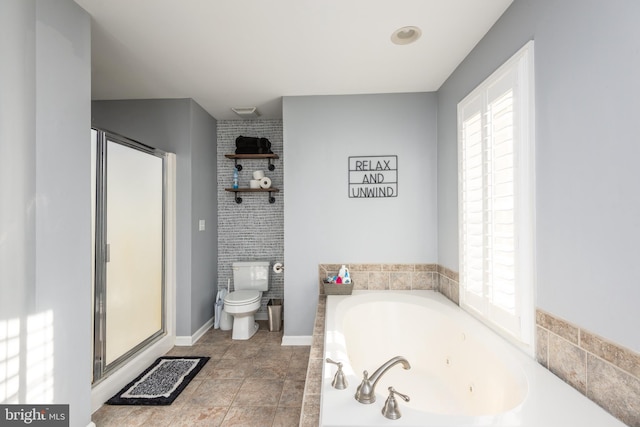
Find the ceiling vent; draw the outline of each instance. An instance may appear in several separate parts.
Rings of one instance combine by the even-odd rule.
[[[233,107],[232,110],[235,113],[239,116],[244,119],[253,119],[258,118],[260,114],[259,113],[256,107]]]

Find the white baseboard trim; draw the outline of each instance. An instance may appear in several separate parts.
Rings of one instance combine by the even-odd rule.
[[[214,323],[213,316],[200,328],[191,336],[176,336],[175,345],[178,346],[191,346],[197,342],[207,331],[213,327]]]
[[[176,338],[175,345],[178,346],[191,346],[192,344],[192,338],[189,336],[177,336]]]
[[[310,346],[312,343],[312,336],[288,336],[284,335],[282,339],[282,346]]]
[[[119,368],[102,381],[93,387],[91,391],[91,409],[92,413],[99,409],[103,404],[154,362],[157,358],[162,356],[174,347],[174,336],[166,336],[143,351],[126,364]]]

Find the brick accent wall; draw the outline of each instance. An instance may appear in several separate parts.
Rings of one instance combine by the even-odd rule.
[[[218,208],[218,286],[226,286],[229,279],[233,290],[232,263],[236,261],[264,260],[272,263],[284,261],[284,255],[283,152],[282,120],[228,120],[218,121],[217,152],[217,167],[218,173],[217,186]],[[240,204],[235,203],[234,193],[223,190],[232,186],[234,162],[223,155],[235,153],[235,139],[240,135],[244,136],[268,138],[272,145],[271,150],[281,158],[272,160],[276,170],[269,172],[267,160],[257,159],[247,159],[239,162],[244,167],[239,173],[239,187],[248,187],[253,171],[262,170],[272,181],[272,186],[279,189],[279,193],[272,193],[275,198],[275,204],[268,203],[268,193],[239,193],[243,200]],[[263,294],[262,305],[255,317],[266,318],[266,304],[270,298],[284,298],[284,275],[271,272],[270,277],[269,291]]]

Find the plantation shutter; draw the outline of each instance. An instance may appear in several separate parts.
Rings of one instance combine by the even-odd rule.
[[[527,110],[530,87],[521,76],[527,65],[512,59],[462,101],[458,107],[459,124],[460,192],[460,259],[461,305],[521,341],[531,341],[531,334],[523,330],[531,326],[533,309],[532,304],[532,275],[532,202],[533,193],[532,178],[521,175],[532,174],[532,169],[528,166],[533,160],[528,133],[531,129]]]

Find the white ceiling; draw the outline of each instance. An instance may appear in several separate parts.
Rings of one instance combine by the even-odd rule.
[[[237,119],[230,107],[257,107],[262,118],[281,118],[282,96],[423,92],[436,91],[510,4],[513,0],[74,0],[92,16],[92,97],[97,100],[167,98],[192,98],[218,120]],[[391,44],[390,37],[393,31],[407,25],[420,26],[423,35],[415,44],[401,46]]]

